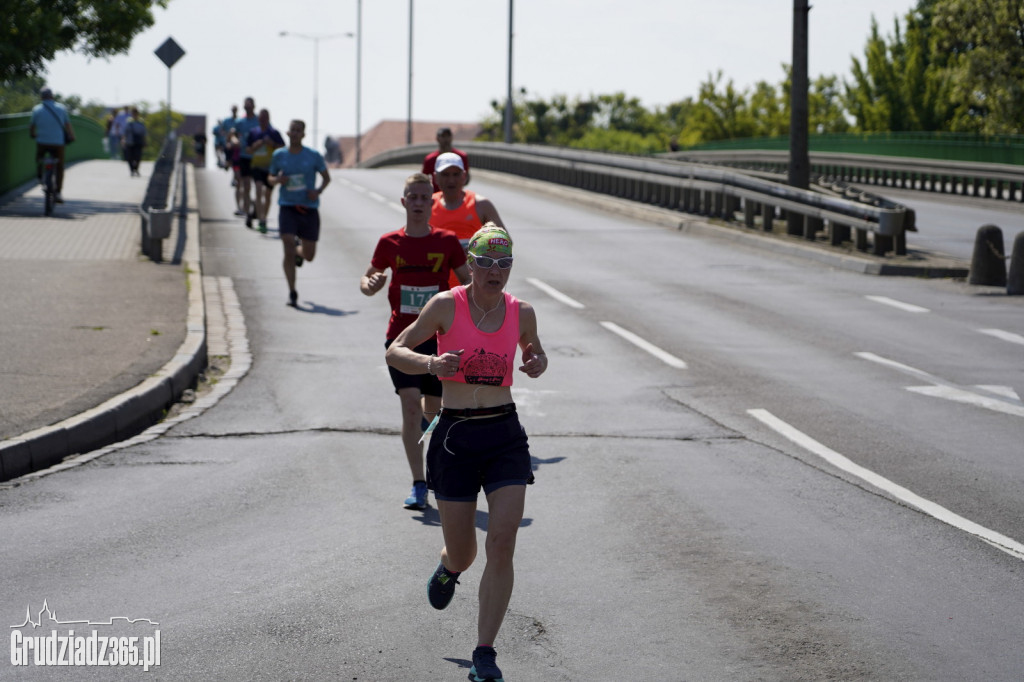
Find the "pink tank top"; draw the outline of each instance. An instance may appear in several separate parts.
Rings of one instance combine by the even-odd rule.
[[[458,286],[452,289],[455,306],[453,322],[448,333],[437,333],[438,355],[463,349],[459,372],[453,377],[442,379],[470,384],[512,386],[515,356],[520,337],[518,300],[509,293],[504,292],[505,302],[504,320],[500,329],[490,333],[480,331],[472,320],[469,300],[464,286]]]

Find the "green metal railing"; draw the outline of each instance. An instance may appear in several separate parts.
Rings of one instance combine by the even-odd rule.
[[[35,177],[35,142],[29,135],[30,113],[0,115],[0,195],[12,190]],[[92,119],[79,115],[72,115],[72,124],[77,140],[66,148],[65,162],[102,158],[106,157],[103,144],[105,133],[104,127]]]
[[[907,157],[957,161],[1024,165],[1024,135],[983,136],[971,134],[928,132],[890,132],[884,133],[836,134],[813,135],[809,136],[809,152],[854,154],[895,157]],[[690,147],[683,151],[737,150],[789,150],[789,136],[750,138],[716,141]]]

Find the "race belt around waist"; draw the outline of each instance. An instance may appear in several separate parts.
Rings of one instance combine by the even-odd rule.
[[[513,402],[504,405],[482,408],[477,408],[455,409],[444,407],[441,408],[440,415],[444,417],[465,419],[470,418],[502,415],[516,412],[516,406]]]

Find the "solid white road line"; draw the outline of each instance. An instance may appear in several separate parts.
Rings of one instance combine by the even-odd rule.
[[[1024,345],[1024,336],[1018,334],[997,329],[978,329],[977,332],[984,334],[989,335],[1007,342]]]
[[[976,536],[998,549],[1019,559],[1024,559],[1024,545],[1008,537],[962,517],[939,505],[921,497],[907,489],[857,464],[806,435],[764,409],[749,409],[749,414],[792,442],[827,461],[834,466],[862,480],[902,501],[947,524]]]
[[[582,309],[586,307],[583,304],[557,290],[549,285],[535,278],[526,278],[526,281],[558,301],[570,307],[577,309]]]
[[[868,299],[882,304],[891,306],[908,312],[919,313],[925,313],[930,312],[929,309],[915,305],[899,301],[888,297],[880,296],[870,296],[864,296]]]
[[[661,360],[670,366],[679,369],[686,369],[687,365],[684,361],[672,355],[631,332],[612,322],[603,321],[599,323],[607,329]]]

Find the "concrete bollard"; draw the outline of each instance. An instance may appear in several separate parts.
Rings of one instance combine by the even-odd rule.
[[[1007,295],[1024,295],[1024,230],[1016,235],[1014,239],[1007,283]]]
[[[972,258],[968,283],[972,285],[997,286],[1006,286],[1007,282],[1005,257],[1004,253],[1002,230],[996,225],[984,225],[978,229]]]

